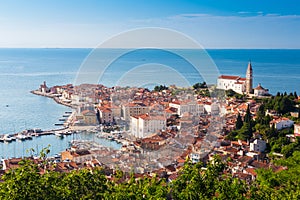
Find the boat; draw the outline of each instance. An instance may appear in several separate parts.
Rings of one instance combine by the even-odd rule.
[[[26,137],[24,138],[31,140],[32,140],[32,136],[29,134],[28,134],[24,136]]]
[[[32,133],[31,132],[31,136],[35,136],[36,137],[40,136],[40,134],[36,132]]]
[[[70,135],[74,132],[70,131],[66,131],[65,133],[64,131],[64,135]]]
[[[108,136],[107,140],[108,139],[112,141],[114,141],[114,138],[112,136]]]
[[[60,118],[59,121],[66,121],[66,119],[64,118]]]
[[[53,125],[58,126],[63,126],[63,123],[56,123]]]
[[[19,141],[24,141],[26,138],[26,136],[21,133],[18,133],[16,137],[16,139],[21,140]]]
[[[63,133],[59,132],[55,132],[55,135],[58,137],[63,138],[64,137]]]
[[[6,142],[12,142],[13,140],[13,139],[9,134],[5,134],[3,137],[3,141]]]

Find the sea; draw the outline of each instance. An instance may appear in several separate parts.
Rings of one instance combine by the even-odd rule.
[[[57,128],[54,124],[59,122],[59,120],[70,108],[57,104],[51,99],[41,96],[37,96],[30,93],[31,90],[35,90],[45,81],[48,86],[61,85],[71,83],[75,83],[78,76],[78,72],[84,68],[90,55],[93,53],[93,49],[51,48],[28,48],[24,49],[12,48],[1,48],[0,54],[0,134],[11,134],[27,129],[39,128],[43,130],[48,130]],[[264,88],[268,88],[271,94],[275,94],[278,92],[295,92],[300,95],[300,50],[294,49],[208,49],[206,51],[211,62],[215,64],[219,74],[234,75],[245,77],[248,62],[251,61],[254,79],[253,84],[255,88],[260,83]],[[153,77],[160,78],[163,84],[173,84],[175,80],[181,79],[174,76],[165,76],[168,72],[172,73],[176,70],[183,73],[183,78],[190,84],[205,81],[205,78],[191,75],[195,71],[189,70],[190,65],[187,61],[180,57],[161,51],[157,51],[153,49],[147,50],[146,49],[123,56],[110,64],[116,67],[111,67],[98,81],[98,83],[109,86],[114,86],[113,84],[122,82],[113,81],[134,73],[138,66],[145,68],[149,67],[151,64],[156,63],[156,67],[152,67],[151,73],[141,79],[147,85],[151,88],[155,84],[159,84],[159,79],[151,85],[147,80]],[[19,142],[13,142],[8,144],[0,143],[0,158],[9,157],[17,157],[28,156],[27,150],[31,148],[38,150],[43,148],[50,144],[50,150],[52,155],[60,152],[68,147],[70,141],[75,138],[71,136],[60,139],[52,135],[35,138],[29,141]],[[117,49],[104,49],[102,54],[99,59],[104,59],[106,55],[114,54]],[[193,50],[181,50],[187,53],[197,60],[197,53]],[[103,140],[96,141],[115,148],[119,148],[119,146]],[[81,137],[88,140],[96,140],[92,134],[86,134]],[[190,77],[184,74],[185,71],[189,71]]]

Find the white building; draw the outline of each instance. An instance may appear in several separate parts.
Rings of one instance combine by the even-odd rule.
[[[243,78],[239,76],[232,76],[226,75],[222,75],[218,77],[217,84],[217,89],[227,90],[231,89],[237,93],[241,94],[245,93],[246,89],[246,78]]]
[[[269,90],[262,87],[260,83],[255,89],[254,87],[254,96],[264,96],[269,95]]]
[[[190,113],[194,115],[199,115],[204,113],[204,105],[195,101],[180,101],[182,102],[175,101],[177,102],[173,102],[169,103],[169,107],[178,109],[177,110],[177,114],[181,116],[184,112]]]
[[[286,128],[289,128],[293,126],[294,123],[295,122],[287,118],[283,117],[284,118],[273,119],[270,123],[270,127],[272,127],[274,123],[276,129],[279,130]]]
[[[166,118],[163,116],[151,116],[147,114],[141,114],[143,115],[135,116],[131,116],[131,127],[130,125],[131,134],[138,138],[143,138],[148,136],[151,134],[155,133],[160,130],[166,129]]]
[[[266,142],[264,140],[256,139],[254,141],[250,143],[250,151],[259,152],[264,152],[266,148]]]
[[[200,157],[201,159],[200,154],[196,153],[191,153],[190,156],[190,160],[191,160],[193,164],[200,162]]]
[[[294,135],[295,137],[299,136],[300,138],[300,124],[294,124]]]

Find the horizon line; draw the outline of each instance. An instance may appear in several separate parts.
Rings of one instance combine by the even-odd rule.
[[[252,47],[254,48],[249,47],[245,48],[246,47],[209,47],[207,48],[202,48],[205,50],[247,50],[300,50],[300,47],[294,48],[279,47],[275,48],[265,47],[260,48],[258,47]],[[96,49],[99,47],[0,47],[0,49]],[[149,47],[145,47],[145,49],[175,49],[196,50],[199,48],[163,48]],[[98,48],[101,49],[132,49],[134,48],[120,47],[113,47],[109,48]]]

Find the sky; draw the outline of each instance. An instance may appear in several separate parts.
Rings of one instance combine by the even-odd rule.
[[[194,39],[205,48],[300,48],[300,0],[294,0],[169,0],[50,0],[0,0],[0,48],[21,48],[25,47],[46,48],[93,48],[104,42],[110,38],[122,32],[138,28],[153,27],[160,27],[178,31]]]

